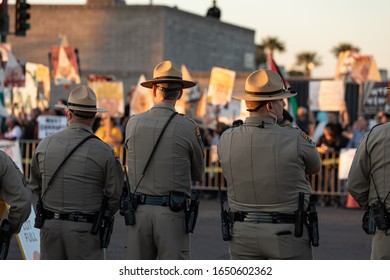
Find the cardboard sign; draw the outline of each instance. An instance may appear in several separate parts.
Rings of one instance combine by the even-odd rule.
[[[226,69],[217,67],[213,67],[211,73],[208,91],[208,95],[211,99],[211,104],[216,105],[221,105],[223,106],[230,102],[233,90],[235,80],[236,72],[231,70]]]
[[[344,82],[341,80],[334,81],[330,81],[324,80],[326,81],[309,81],[309,99],[310,103],[309,106],[312,111],[340,111],[345,101],[345,95]]]
[[[38,139],[42,139],[50,135],[60,131],[66,128],[67,126],[67,117],[63,116],[42,115],[38,117]]]
[[[339,156],[339,169],[338,176],[340,180],[347,180],[351,165],[357,149],[353,148],[350,149],[341,149]]]

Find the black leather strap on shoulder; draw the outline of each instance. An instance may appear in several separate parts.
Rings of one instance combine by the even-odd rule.
[[[57,168],[55,172],[53,174],[48,183],[48,185],[45,191],[42,196],[42,199],[52,184],[62,168],[66,162],[70,157],[81,145],[87,141],[92,138],[96,138],[100,140],[96,135],[92,134],[86,137],[75,146],[63,160]]]

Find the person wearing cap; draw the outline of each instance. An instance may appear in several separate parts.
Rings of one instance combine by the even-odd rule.
[[[37,147],[32,159],[30,179],[30,185],[33,191],[42,201],[44,221],[43,225],[40,229],[40,258],[61,260],[70,259],[104,259],[104,251],[101,247],[99,234],[95,235],[90,233],[97,214],[101,208],[104,196],[108,198],[107,207],[113,215],[117,211],[119,199],[124,179],[122,167],[118,157],[110,146],[102,141],[94,135],[91,126],[97,112],[107,112],[105,109],[97,108],[96,94],[88,86],[78,86],[70,92],[67,105],[59,104],[54,106],[67,110],[68,128],[42,139]],[[67,158],[71,151],[77,147],[77,149]]]
[[[181,203],[189,198],[193,181],[201,181],[204,170],[203,147],[198,127],[194,122],[184,115],[176,115],[175,103],[182,95],[183,89],[195,86],[194,82],[182,79],[182,74],[178,66],[170,61],[163,61],[155,67],[152,81],[151,79],[140,84],[144,87],[152,89],[154,105],[151,109],[145,112],[131,116],[126,126],[125,145],[128,152],[128,176],[132,194],[137,204],[135,211],[135,224],[126,226],[127,230],[124,259],[190,259],[190,236],[186,231],[185,212],[186,205]],[[156,141],[170,117],[173,117],[167,126],[157,145]],[[146,165],[149,159],[151,164]],[[155,147],[155,152],[151,154]]]
[[[295,96],[295,92],[285,89],[281,77],[275,72],[268,70],[259,70],[250,74],[246,80],[244,93],[237,93],[232,96],[237,99],[245,100],[247,110],[250,114],[241,125],[234,126],[223,133],[218,144],[218,156],[227,185],[227,193],[230,210],[229,215],[231,238],[229,242],[231,259],[312,259],[312,251],[307,227],[297,224],[302,227],[299,234],[295,233],[297,220],[295,213],[300,207],[299,196],[303,198],[301,203],[303,212],[307,209],[311,192],[311,186],[306,175],[319,173],[321,165],[321,159],[312,140],[296,126],[283,126],[279,125],[283,117],[283,109],[286,104],[283,99]]]
[[[362,209],[366,211],[363,220],[363,228],[367,234],[372,234],[371,253],[371,259],[376,260],[390,260],[390,187],[388,180],[388,175],[390,171],[390,151],[388,148],[390,141],[390,122],[385,122],[374,126],[368,133],[364,135],[358,147],[352,162],[348,176],[347,185],[349,194],[353,197]]]

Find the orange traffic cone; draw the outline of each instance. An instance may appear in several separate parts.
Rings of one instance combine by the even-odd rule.
[[[357,209],[361,207],[359,205],[352,196],[348,193],[346,203],[345,208]]]

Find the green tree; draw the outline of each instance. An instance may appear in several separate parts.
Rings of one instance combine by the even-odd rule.
[[[321,65],[321,61],[319,57],[316,52],[302,52],[298,54],[297,55],[296,59],[297,57],[296,65],[305,67],[304,68],[304,77],[309,78],[311,77],[311,71],[313,68]]]
[[[256,62],[257,66],[261,65],[262,63],[266,63],[266,54],[270,52],[271,54],[275,51],[284,52],[285,50],[285,46],[283,42],[281,41],[276,37],[269,36],[262,39],[262,43],[258,45],[256,45]]]
[[[331,51],[338,59],[339,53],[350,50],[353,51],[359,52],[360,50],[359,48],[349,43],[339,43],[339,44],[331,49]]]

